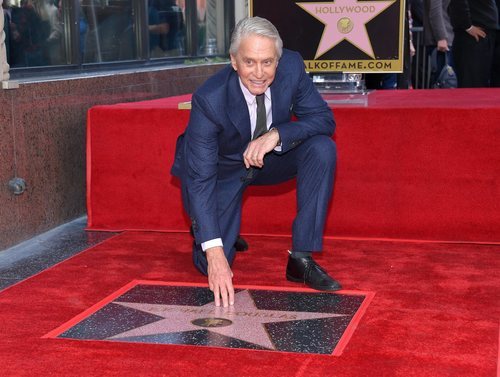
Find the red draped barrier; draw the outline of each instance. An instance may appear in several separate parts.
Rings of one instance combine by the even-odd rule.
[[[348,237],[492,242],[500,242],[500,89],[458,89],[444,90],[379,91],[369,94],[367,106],[342,106],[332,105],[337,123],[336,139],[338,148],[337,176],[325,234],[329,236]],[[89,109],[87,136],[87,184],[88,228],[94,230],[146,230],[169,231],[187,230],[188,223],[182,208],[178,180],[169,174],[177,136],[183,132],[189,116],[189,110],[178,110],[178,103],[189,100],[190,95],[148,101],[95,107]],[[242,233],[290,234],[295,208],[294,182],[277,186],[249,188],[244,202]]]

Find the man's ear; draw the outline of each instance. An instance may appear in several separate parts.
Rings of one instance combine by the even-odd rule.
[[[236,57],[231,54],[230,55],[231,64],[234,70],[237,71]]]

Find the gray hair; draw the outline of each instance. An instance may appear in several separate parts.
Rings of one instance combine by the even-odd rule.
[[[239,21],[234,30],[231,39],[229,51],[232,56],[236,55],[237,53],[242,39],[250,35],[256,35],[269,38],[274,40],[278,59],[282,56],[283,43],[282,40],[277,29],[271,22],[264,18],[258,17],[248,17],[250,18],[245,18]]]

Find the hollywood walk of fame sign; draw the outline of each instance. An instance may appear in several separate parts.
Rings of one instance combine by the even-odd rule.
[[[236,288],[235,305],[228,308],[215,307],[212,295],[208,288],[195,285],[176,285],[172,283],[137,281],[130,284],[44,337],[148,343],[191,345],[274,351],[339,355],[342,351],[373,295],[369,292],[326,293],[322,292],[251,288]]]
[[[399,72],[403,71],[404,0],[335,0],[329,1],[293,0],[251,0],[250,15],[268,18],[277,28],[286,48],[300,52],[304,59],[308,72],[340,72],[349,73],[388,72]]]

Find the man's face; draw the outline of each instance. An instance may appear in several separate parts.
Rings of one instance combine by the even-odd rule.
[[[231,55],[231,63],[234,69],[238,74],[244,86],[254,95],[258,95],[264,93],[274,80],[278,59],[274,41],[269,38],[256,35],[250,35],[242,39],[236,56]]]

